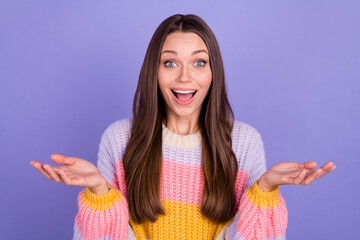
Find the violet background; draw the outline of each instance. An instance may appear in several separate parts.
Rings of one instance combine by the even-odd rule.
[[[278,162],[292,161],[301,162],[313,160],[322,165],[330,160],[338,166],[335,171],[308,186],[280,186],[289,212],[287,239],[357,239],[359,223],[359,194],[358,179],[360,164],[360,106],[360,5],[358,1],[301,0],[251,1],[124,1],[64,0],[60,1],[38,0],[28,1],[2,0],[0,7],[0,239],[72,239],[74,219],[77,212],[77,195],[83,188],[58,183],[48,180],[28,163],[33,160],[51,164],[50,155],[56,153],[83,158],[96,164],[98,147],[101,135],[108,125],[120,119],[130,117],[133,98],[141,65],[151,36],[162,20],[176,13],[193,13],[202,17],[213,30],[219,42],[224,61],[229,98],[237,119],[250,124],[260,132],[264,141],[268,168]]]

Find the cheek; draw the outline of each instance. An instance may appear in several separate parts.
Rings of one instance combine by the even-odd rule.
[[[160,92],[164,101],[165,101],[166,105],[170,104],[170,100],[172,96],[170,95],[172,94],[170,90],[169,89],[171,82],[171,81],[168,75],[163,73],[160,71],[159,70],[158,77],[158,86],[160,90]]]
[[[159,70],[158,77],[158,84],[160,89],[163,94],[164,94],[164,90],[166,89],[168,84],[167,81],[168,78],[160,71]]]
[[[209,72],[205,72],[198,76],[197,79],[198,79],[197,81],[199,85],[203,88],[209,88],[211,84],[212,80],[212,74],[210,70]]]

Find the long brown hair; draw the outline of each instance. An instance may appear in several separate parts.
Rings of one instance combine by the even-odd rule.
[[[234,116],[226,94],[223,63],[218,44],[214,34],[204,20],[193,14],[186,15],[176,14],[164,20],[156,30],[149,44],[141,70],[133,103],[133,120],[130,138],[124,153],[123,163],[127,188],[128,205],[131,216],[135,222],[140,223],[145,220],[156,221],[157,215],[165,213],[160,200],[160,181],[162,161],[162,122],[166,121],[165,104],[160,92],[157,79],[162,45],[167,35],[176,31],[196,33],[202,38],[208,48],[212,75],[212,82],[207,95],[203,103],[199,119],[199,123],[202,139],[202,166],[204,185],[201,206],[201,213],[206,217],[214,222],[223,223],[231,219],[234,215],[235,203],[235,181],[238,167],[235,155],[232,149],[231,131],[233,126]]]

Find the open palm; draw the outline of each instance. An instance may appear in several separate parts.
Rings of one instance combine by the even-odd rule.
[[[317,163],[313,161],[309,161],[304,163],[290,162],[281,162],[274,165],[266,172],[260,178],[258,183],[259,187],[266,191],[270,191],[276,188],[277,186],[282,185],[294,184],[297,185],[299,184],[308,185],[313,181],[322,177],[336,168],[336,167],[332,162],[328,162],[318,169],[314,169],[317,165]]]
[[[105,179],[103,177],[100,172],[95,165],[88,161],[80,158],[72,157],[68,157],[58,154],[54,154],[50,156],[54,162],[60,164],[65,164],[62,166],[51,166],[48,164],[42,164],[35,161],[31,161],[30,164],[34,166],[38,170],[49,179],[53,179],[57,182],[62,182],[68,185],[73,185],[91,188],[95,188],[106,183]]]

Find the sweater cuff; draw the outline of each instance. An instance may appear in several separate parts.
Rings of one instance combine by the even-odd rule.
[[[116,202],[123,199],[123,197],[120,191],[114,188],[110,185],[108,185],[108,186],[110,190],[106,193],[101,195],[97,195],[92,192],[91,192],[89,188],[86,188],[81,194],[81,198],[83,203],[89,207],[94,210],[104,210],[108,209],[113,206]]]
[[[273,190],[269,192],[262,191],[258,185],[258,179],[252,186],[248,188],[247,193],[247,195],[249,199],[252,203],[260,208],[274,207],[279,205],[279,195],[280,191],[278,187]]]

